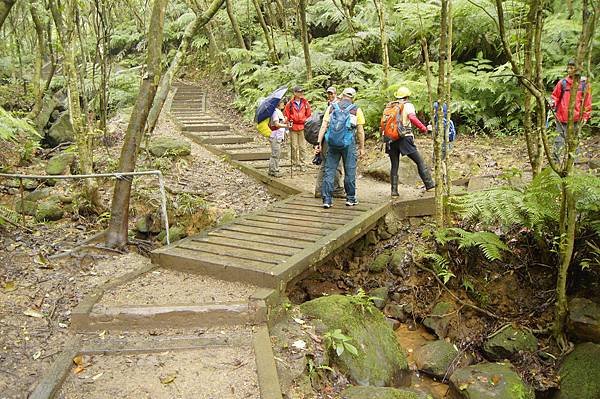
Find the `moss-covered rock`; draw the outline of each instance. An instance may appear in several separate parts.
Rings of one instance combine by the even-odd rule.
[[[451,314],[455,308],[451,303],[442,301],[437,303],[434,307],[430,316],[424,319],[423,324],[427,327],[434,331],[439,338],[443,338],[446,336],[451,319]]]
[[[361,310],[361,306],[356,303],[356,299],[350,296],[332,295],[300,304],[300,309],[305,315],[318,319],[324,324],[325,332],[339,329],[352,339],[351,343],[358,349],[358,355],[353,355],[345,350],[339,357],[335,356],[333,360],[339,367],[341,371],[347,373],[358,385],[387,386],[402,386],[410,383],[407,359],[397,340],[394,333],[387,323],[384,315],[378,310],[373,307],[368,310]]]
[[[431,395],[421,392],[415,390],[384,387],[371,387],[351,386],[342,391],[341,395],[343,399],[433,399]]]
[[[173,226],[169,228],[169,239],[170,243],[172,243],[186,237],[187,235],[184,228],[180,226]],[[157,237],[163,244],[167,244],[166,236],[166,232],[164,229]]]
[[[233,210],[225,210],[220,217],[218,223],[220,225],[226,224],[236,219],[237,216],[235,211]]]
[[[493,360],[497,360],[508,359],[513,355],[521,351],[528,352],[534,352],[537,348],[537,338],[528,330],[521,329],[510,325],[493,336],[484,343],[483,348],[487,356]]]
[[[373,229],[366,234],[366,243],[369,245],[376,245],[378,242],[378,240],[376,232]]]
[[[560,391],[555,395],[554,399],[596,399],[600,398],[600,345],[592,343],[584,343],[576,346],[574,350],[565,359],[559,370],[560,380]]]
[[[49,175],[57,175],[66,174],[70,170],[70,166],[73,162],[75,158],[74,154],[70,153],[62,153],[52,157],[48,162],[46,169],[46,173]]]
[[[475,365],[455,370],[450,378],[451,390],[454,398],[475,399],[534,399],[535,395],[534,390],[523,382],[519,376],[511,367],[510,363],[481,363]]]
[[[380,287],[370,291],[369,294],[373,299],[373,304],[380,310],[384,308],[389,298],[389,291],[387,287]]]
[[[148,149],[151,154],[157,157],[169,156],[172,157],[186,156],[191,154],[191,144],[187,141],[182,139],[170,137],[156,137],[150,142]]]
[[[385,226],[388,233],[392,236],[397,234],[398,233],[401,222],[400,218],[393,212],[389,212],[385,215],[384,220]]]
[[[574,298],[569,303],[569,312],[568,327],[570,334],[583,341],[590,341],[600,344],[600,305],[588,299],[582,298]]]
[[[390,254],[386,253],[381,253],[383,254],[378,255],[371,263],[369,266],[369,271],[373,273],[379,273],[386,269],[391,258]]]
[[[54,221],[59,220],[64,216],[64,211],[61,206],[60,200],[56,197],[49,197],[49,198],[39,203],[38,204],[35,216],[35,220],[39,222],[44,221]]]
[[[23,214],[31,216],[35,216],[37,209],[37,203],[33,201],[30,201],[26,199],[22,200],[24,201],[18,200],[15,204],[15,211],[20,214]]]
[[[36,202],[40,200],[48,198],[52,193],[52,189],[47,187],[43,188],[37,189],[29,193],[25,196],[25,200]]]
[[[460,352],[450,343],[443,340],[439,340],[427,343],[416,349],[413,354],[418,369],[430,375],[440,378],[451,376],[453,370],[451,370],[452,365],[456,363],[456,358]]]
[[[59,144],[69,142],[73,142],[75,139],[74,131],[70,119],[69,112],[65,112],[60,115],[58,119],[52,126],[48,131],[48,135],[50,144],[55,146]]]
[[[406,248],[397,248],[392,252],[389,263],[389,267],[391,271],[395,274],[401,274],[402,267],[405,261],[407,253],[408,252]]]

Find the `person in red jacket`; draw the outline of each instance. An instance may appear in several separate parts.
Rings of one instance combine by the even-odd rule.
[[[297,166],[301,171],[305,171],[305,162],[306,148],[304,136],[304,123],[311,115],[311,108],[309,103],[304,97],[303,87],[297,86],[293,90],[294,97],[286,104],[284,110],[284,115],[290,122],[290,133],[291,161],[292,167]]]
[[[568,117],[568,110],[570,98],[570,91],[576,71],[576,64],[574,60],[570,59],[567,65],[567,76],[559,81],[556,85],[551,95],[551,105],[555,111],[556,121],[556,130],[558,134],[554,142],[553,158],[558,161],[563,148],[565,145]],[[585,124],[589,119],[591,115],[592,98],[591,97],[591,89],[586,77],[582,76],[576,97],[574,113],[575,130],[581,121]]]

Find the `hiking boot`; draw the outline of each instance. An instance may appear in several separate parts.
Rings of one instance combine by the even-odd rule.
[[[328,202],[323,202],[323,208],[328,209],[332,207],[332,204]]]
[[[268,175],[272,177],[279,178],[281,178],[283,175],[283,173],[279,171],[277,172],[269,172]]]
[[[345,203],[346,206],[354,206],[359,204],[358,200],[356,199],[347,199]]]
[[[398,177],[397,175],[395,176],[391,176],[391,196],[399,196],[398,189]]]

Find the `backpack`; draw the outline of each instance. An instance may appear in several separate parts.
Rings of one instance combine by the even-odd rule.
[[[355,104],[349,103],[341,108],[340,103],[333,103],[330,108],[330,119],[328,129],[326,133],[325,138],[329,147],[339,149],[345,148],[352,144],[354,139],[354,128],[352,125],[352,115],[356,115],[357,107]]]
[[[305,121],[304,128],[304,137],[306,141],[312,145],[318,145],[318,136],[320,128],[322,124],[324,113],[320,112],[312,115],[309,119]]]
[[[561,91],[556,105],[560,104],[564,93],[567,89],[567,80],[568,79],[565,78],[561,79]],[[581,78],[580,83],[579,92],[580,90],[585,97],[586,91],[586,83],[587,79],[582,79]]]
[[[394,101],[387,104],[384,110],[380,123],[380,130],[384,136],[394,141],[398,140],[400,138],[405,136],[407,132],[405,128],[402,124],[402,115],[403,105],[396,101]]]
[[[262,121],[256,125],[258,132],[263,136],[267,138],[269,138],[271,134],[270,122],[270,118],[267,118]]]
[[[450,124],[448,130],[448,136],[449,142],[453,142],[455,140],[456,136],[456,131],[454,123],[451,119],[450,122]],[[446,120],[445,118],[443,122],[444,124],[444,130],[446,127]]]

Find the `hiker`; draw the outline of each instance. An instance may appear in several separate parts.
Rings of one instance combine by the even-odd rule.
[[[386,152],[390,156],[391,168],[390,174],[391,186],[391,196],[398,196],[398,174],[400,155],[407,155],[417,166],[419,175],[425,186],[426,191],[432,189],[435,185],[432,179],[428,168],[424,160],[420,154],[414,142],[414,136],[412,132],[412,124],[416,127],[423,133],[433,130],[430,124],[426,127],[417,117],[414,105],[409,100],[411,93],[407,87],[399,87],[395,94],[396,100],[387,105],[381,121],[381,131],[384,142],[386,142]],[[394,129],[389,128],[393,125]]]
[[[305,151],[306,153],[304,138],[304,123],[311,115],[311,108],[309,103],[304,97],[304,91],[302,87],[296,86],[293,90],[293,97],[286,105],[284,111],[284,115],[291,124],[290,133],[291,159],[291,164],[293,168],[295,166],[302,171],[306,171],[305,162]]]
[[[358,136],[358,157],[362,157],[364,150],[365,135],[364,130],[365,118],[362,110],[352,102],[357,92],[352,88],[347,88],[343,90],[341,99],[328,107],[323,119],[323,123],[319,132],[318,142],[322,144],[324,139],[328,147],[325,159],[325,173],[323,179],[322,190],[323,208],[330,208],[333,204],[332,199],[334,188],[334,176],[341,157],[344,167],[344,189],[346,193],[346,206],[353,206],[358,204],[356,193],[356,175],[357,159],[356,136]],[[317,151],[322,152],[323,148],[321,144],[317,144]]]
[[[269,166],[268,175],[274,177],[280,177],[284,174],[279,169],[279,162],[281,155],[281,147],[285,139],[288,122],[282,111],[285,105],[285,101],[283,98],[278,104],[271,117],[269,125],[271,129],[271,134],[269,139],[271,144],[271,156],[269,160]]]
[[[345,198],[345,193],[341,184],[342,178],[342,169],[341,162],[338,162],[334,179],[334,186],[333,197],[338,198]],[[323,178],[325,171],[325,162],[321,162],[316,179],[314,196],[317,198],[321,197]],[[336,87],[329,87],[326,92],[327,94],[327,107],[331,106],[333,103],[338,101]],[[320,156],[322,160],[326,157],[327,151],[327,144],[324,140],[321,144],[321,154],[316,150],[317,146],[315,148],[316,156]]]
[[[550,106],[555,111],[556,123],[556,130],[558,134],[555,138],[552,157],[558,162],[565,145],[568,119],[568,110],[570,98],[570,92],[574,77],[577,70],[575,60],[569,59],[567,66],[567,76],[559,81],[556,85],[551,95]],[[573,118],[574,122],[574,127],[577,131],[579,122],[583,119],[583,125],[588,121],[591,115],[592,100],[591,97],[591,89],[586,77],[582,76],[580,81],[580,85],[577,91]],[[580,112],[583,105],[583,116]]]

